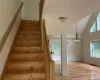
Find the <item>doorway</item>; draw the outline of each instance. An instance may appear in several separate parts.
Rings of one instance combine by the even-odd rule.
[[[55,75],[57,76],[61,76],[61,39],[59,38],[53,38],[49,39],[50,50],[52,59],[54,62],[55,60]]]

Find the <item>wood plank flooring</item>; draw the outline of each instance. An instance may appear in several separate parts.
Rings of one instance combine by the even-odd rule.
[[[56,76],[56,80],[100,80],[100,67],[90,65],[85,63],[79,62],[69,62],[68,65],[68,76],[66,73],[66,77]],[[60,64],[59,63],[59,65],[60,65]]]

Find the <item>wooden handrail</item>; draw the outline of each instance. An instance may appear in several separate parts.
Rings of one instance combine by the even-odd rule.
[[[15,21],[16,21],[19,14],[23,6],[23,4],[22,2],[16,13],[10,24],[7,29],[0,41],[0,53],[2,51],[3,47],[4,46],[7,39],[14,25]]]
[[[40,11],[39,9],[40,13],[39,16],[41,31],[41,46],[43,53],[44,51],[45,57],[45,66],[46,76],[46,80],[54,80],[54,63],[51,59],[49,48],[49,44],[46,30],[45,22],[46,21],[42,19],[43,11],[45,0],[40,0],[40,5],[39,3],[40,8],[39,6]]]
[[[46,80],[54,80],[54,61],[51,60],[51,58],[49,48],[49,44],[47,36],[45,24],[45,20],[43,20],[43,27],[42,25],[43,29],[43,32],[42,30],[43,36],[42,35],[43,39],[43,44],[44,42],[43,47],[44,50],[43,51],[45,55],[45,60],[46,74]]]
[[[41,21],[43,12],[44,4],[45,0],[40,0],[39,7],[39,18]]]
[[[44,50],[43,47],[44,49],[43,44],[44,44],[43,41],[43,36],[42,38],[43,34],[43,20],[42,19],[43,11],[45,0],[40,0],[39,7],[39,18],[41,30],[41,44],[42,52]]]
[[[54,79],[55,75],[55,64],[53,60],[51,60],[50,63],[50,80],[55,80],[55,77]]]
[[[44,34],[46,41],[45,39],[46,48],[48,55],[50,61],[51,59],[51,57],[49,47],[49,41],[47,35],[45,24],[45,20],[43,20],[43,22]]]

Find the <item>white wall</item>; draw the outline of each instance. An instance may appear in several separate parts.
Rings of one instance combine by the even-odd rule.
[[[68,39],[67,42],[68,42],[67,45],[67,53],[68,59],[66,60],[71,61],[82,61],[82,48],[81,41],[78,43],[77,43],[70,39]]]
[[[16,10],[17,10],[19,6],[21,1],[19,0],[0,0],[0,40],[3,35],[5,31],[9,25],[16,12]]]
[[[99,12],[100,11],[98,11],[94,13],[91,18],[85,30],[83,37],[83,44],[82,42],[83,50],[83,61],[87,63],[96,65],[100,66],[100,58],[94,58],[90,56],[90,41],[93,40],[98,40],[99,39],[100,41],[100,31],[93,33],[90,34],[90,30],[92,25],[93,25],[93,23],[96,19]]]
[[[24,4],[23,13],[23,19],[26,20],[37,20],[38,22],[39,18],[39,1],[41,0],[24,0]]]
[[[66,42],[67,48],[63,48],[66,50],[67,50],[67,56],[66,56],[68,61],[82,61],[82,39],[79,43],[75,43],[72,39],[67,39],[66,37]],[[57,37],[48,38],[50,39],[50,45],[54,42],[56,41],[61,43],[61,38],[59,37],[55,38]],[[67,35],[67,37],[68,37],[68,36]],[[71,35],[71,37],[72,37],[72,36]],[[68,43],[67,44],[67,42],[68,42]],[[60,53],[60,55],[61,55],[61,54]]]
[[[21,0],[0,0],[0,41],[2,37],[8,27],[11,22],[13,18],[21,3]],[[21,12],[20,14],[14,25],[12,30],[3,48],[1,52],[0,53],[0,75],[2,71],[7,57],[11,46],[16,33],[19,25],[20,24],[21,16]]]

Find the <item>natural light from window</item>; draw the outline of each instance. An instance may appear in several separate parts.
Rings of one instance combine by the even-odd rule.
[[[96,24],[95,21],[90,30],[91,34],[92,32],[96,32]]]
[[[60,56],[61,50],[61,46],[60,42],[52,42],[52,45],[50,47],[50,52],[51,50],[54,54],[52,55],[56,56]]]
[[[98,31],[100,31],[100,13],[99,13],[96,20],[92,26],[91,25],[90,33]]]
[[[100,58],[100,40],[98,41],[91,41],[90,44],[90,49],[91,57]]]
[[[100,30],[100,12],[97,18],[97,30]]]

